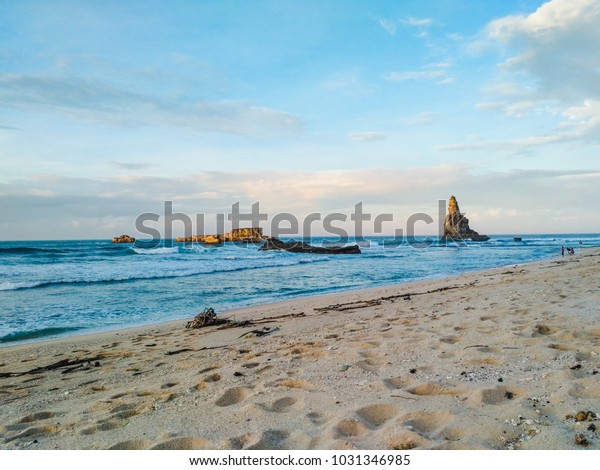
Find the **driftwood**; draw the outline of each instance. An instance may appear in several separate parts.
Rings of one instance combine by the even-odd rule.
[[[223,345],[221,346],[203,347],[198,349],[188,348],[184,348],[165,352],[165,355],[175,355],[180,354],[186,352],[197,352],[206,350],[219,349],[228,347],[228,345]]]
[[[213,325],[217,325],[226,323],[230,320],[218,318],[213,308],[205,308],[203,312],[199,314],[186,324],[186,328],[191,328],[195,329]]]
[[[260,324],[271,323],[277,320],[288,318],[298,318],[306,316],[304,312],[298,312],[300,313],[285,314],[276,316],[268,317],[264,317],[260,319],[254,320],[247,320],[239,321],[227,320],[226,324],[217,328],[218,330],[231,328],[246,327],[255,325]]]
[[[258,319],[251,319],[239,321],[233,320],[230,318],[218,318],[217,315],[212,308],[206,308],[203,312],[199,314],[192,320],[186,324],[186,328],[196,329],[208,326],[218,326],[217,330],[233,328],[239,328],[268,323],[287,318],[298,318],[306,316],[304,312],[285,314],[269,317],[265,317]]]
[[[324,307],[315,308],[314,310],[319,312],[336,311],[341,311],[366,308],[380,305],[382,301],[394,302],[395,300],[402,299],[408,301],[410,300],[412,296],[424,295],[439,292],[466,287],[472,286],[478,281],[474,281],[470,283],[460,286],[448,286],[423,292],[417,292],[387,296],[383,296],[378,298],[361,301],[350,302],[339,304],[334,304]]]
[[[64,373],[68,373],[78,369],[88,362],[89,367],[93,366],[98,367],[99,365],[98,361],[106,357],[102,355],[92,357],[77,359],[63,359],[55,363],[33,369],[23,372],[0,372],[0,378],[14,377],[18,377],[26,375],[39,374],[45,372],[62,368],[68,368],[61,372]]]
[[[278,327],[271,328],[269,327],[263,327],[263,329],[259,330],[257,329],[246,332],[239,336],[238,339],[243,337],[249,334],[253,334],[258,337],[260,337],[268,335],[280,330],[280,328]]]

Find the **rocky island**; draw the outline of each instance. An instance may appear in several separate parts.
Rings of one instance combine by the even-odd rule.
[[[469,227],[469,220],[464,215],[460,213],[459,207],[457,202],[455,196],[451,196],[448,205],[448,212],[445,218],[444,225],[444,233],[442,237],[442,241],[455,240],[465,240],[469,239],[473,241],[480,242],[489,240],[490,237],[486,235],[481,235]]]
[[[125,234],[123,234],[123,235],[115,237],[112,238],[112,243],[134,243],[136,239],[135,238]]]
[[[180,237],[176,238],[176,242],[188,243],[192,242],[215,245],[216,244],[221,244],[224,242],[234,242],[257,243],[264,241],[267,237],[263,236],[262,228],[258,227],[253,227],[251,228],[238,228],[224,234],[196,235],[185,237]]]

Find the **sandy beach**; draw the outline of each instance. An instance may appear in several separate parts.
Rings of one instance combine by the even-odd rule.
[[[221,313],[220,317],[243,323],[187,329],[184,321],[86,336],[0,348],[0,449],[599,449],[600,400],[600,249],[593,248],[562,258],[427,281],[306,298]]]

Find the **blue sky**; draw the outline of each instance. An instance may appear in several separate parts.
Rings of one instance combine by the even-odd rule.
[[[313,212],[350,214],[358,201],[372,214],[393,213],[389,231],[401,227],[413,211],[437,215],[438,201],[455,194],[475,229],[484,233],[598,232],[600,109],[600,0],[573,0],[484,2],[471,0],[421,1],[56,1],[0,0],[0,239],[103,238],[122,233],[135,234],[134,219],[143,212],[162,213],[163,201],[174,200],[174,210],[190,214],[228,213],[238,200],[243,211],[257,201],[265,213],[291,212],[300,219]],[[435,227],[422,226],[417,231],[435,234]]]

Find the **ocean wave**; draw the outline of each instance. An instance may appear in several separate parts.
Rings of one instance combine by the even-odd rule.
[[[44,282],[5,282],[0,284],[0,291],[5,291],[18,290],[32,288],[39,287],[45,284]]]
[[[82,329],[81,327],[47,327],[49,328],[44,328],[26,331],[13,332],[0,337],[0,343],[5,343],[25,341],[52,336],[56,336],[75,331]]]
[[[44,248],[22,247],[2,247],[0,250],[0,255],[7,254],[7,255],[14,254],[20,255],[43,254],[51,254],[64,253],[69,252],[64,249]]]
[[[129,247],[128,249],[137,254],[144,255],[157,255],[172,254],[179,253],[179,247],[169,247],[149,248],[145,248]]]
[[[148,273],[143,275],[119,276],[88,278],[70,278],[53,280],[27,281],[15,282],[11,281],[0,283],[0,291],[12,291],[39,288],[46,288],[54,286],[69,285],[104,284],[129,282],[145,280],[156,280],[163,279],[182,278],[203,275],[215,274],[221,272],[233,272],[293,266],[309,263],[324,262],[328,261],[329,257],[321,257],[312,259],[304,258],[291,259],[286,257],[278,259],[273,262],[260,265],[250,265],[226,267],[218,267],[210,269],[198,270],[185,270],[180,272],[164,273]]]

